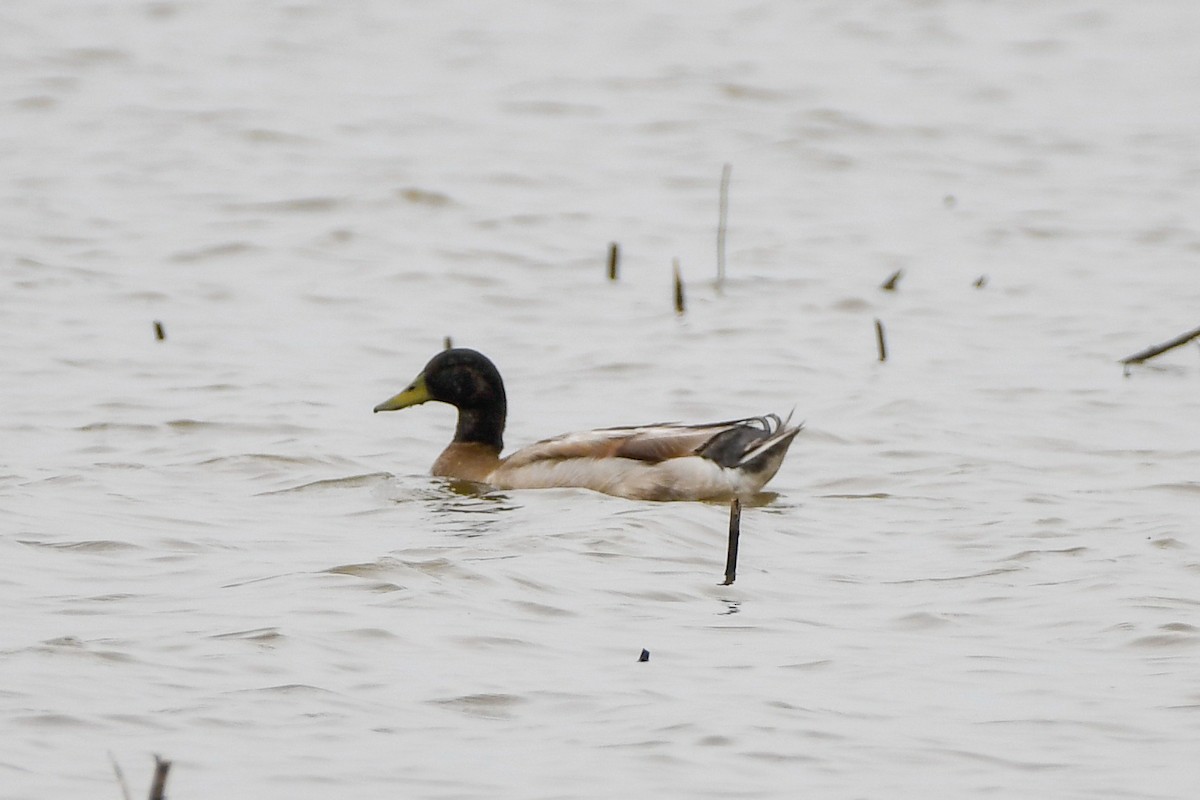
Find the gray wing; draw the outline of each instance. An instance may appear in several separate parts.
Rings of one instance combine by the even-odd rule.
[[[653,463],[700,454],[724,466],[734,466],[759,442],[777,433],[782,426],[778,416],[772,415],[697,425],[662,423],[642,426],[607,428],[566,434],[539,442],[517,451],[506,459],[506,466],[515,467],[545,459],[604,458],[624,458]]]

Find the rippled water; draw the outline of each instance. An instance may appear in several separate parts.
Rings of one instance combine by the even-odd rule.
[[[1191,798],[1200,784],[1200,557],[1200,361],[1190,345],[1123,374],[1117,359],[1200,323],[1200,112],[1195,102],[1200,12],[1191,3],[612,3],[234,2],[9,1],[0,10],[2,336],[0,658],[0,797],[120,796],[109,753],[140,796],[157,752],[174,760],[168,792],[184,797],[924,797]],[[727,511],[722,505],[638,503],[576,491],[469,492],[425,475],[454,423],[444,406],[372,417],[371,407],[406,383],[448,337],[491,354],[509,382],[511,446],[576,428],[676,419],[696,421],[795,409],[809,424],[771,487],[776,497],[745,511],[738,582],[721,587]],[[714,287],[717,187],[722,165],[732,163],[727,282]],[[687,314],[671,310],[670,262],[679,257],[687,283]],[[622,244],[621,280],[604,279],[608,242]],[[874,319],[886,325],[889,361],[876,361]],[[902,268],[896,293],[878,286]]]

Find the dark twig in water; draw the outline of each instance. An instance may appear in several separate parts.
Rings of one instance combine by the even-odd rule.
[[[681,315],[685,313],[685,298],[684,287],[681,275],[679,261],[676,257],[673,262],[674,282],[674,302],[677,315]]]
[[[451,337],[448,335],[444,337],[443,344],[445,350],[449,350],[453,348],[453,342]]]
[[[155,756],[156,768],[149,796],[149,800],[164,800],[165,794],[165,786],[169,770],[172,762],[162,758],[156,754]]]
[[[119,785],[121,788],[124,800],[133,800],[122,770],[114,755],[109,751],[109,757]]]
[[[891,275],[881,286],[882,289],[888,291],[896,291],[898,282],[903,274],[903,269],[899,269]]]
[[[608,257],[608,277],[610,281],[616,281],[618,276],[619,246],[617,242],[610,243]]]
[[[878,319],[874,320],[876,334],[878,353],[878,360],[884,363],[887,359],[887,350],[884,329],[882,322]]]
[[[1149,359],[1189,342],[1200,336],[1200,327],[1178,336],[1165,343],[1147,348],[1121,360],[1120,363],[1127,365],[1138,364],[1142,363]]]
[[[734,498],[730,506],[729,533],[724,585],[730,585],[735,582],[740,534],[740,523],[741,505],[739,499]]]
[[[161,321],[156,320],[153,322],[156,340],[161,341],[165,340],[165,330]]]
[[[731,163],[723,166],[720,186],[719,209],[719,218],[717,234],[717,280],[718,286],[723,285],[725,278],[725,259],[728,206],[728,196],[731,173]]]

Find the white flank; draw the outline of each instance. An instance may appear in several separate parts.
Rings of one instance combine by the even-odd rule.
[[[671,459],[658,463],[620,458],[578,458],[538,461],[523,466],[520,470],[507,474],[501,471],[488,477],[488,483],[503,489],[561,488],[576,487],[634,499],[653,500],[696,499],[719,499],[756,493],[773,474],[774,470],[753,474],[737,469],[725,468],[705,458],[694,456]]]

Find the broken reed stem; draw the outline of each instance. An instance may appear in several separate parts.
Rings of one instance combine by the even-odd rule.
[[[156,320],[153,322],[156,340],[161,341],[165,340],[165,330],[161,321]]]
[[[878,360],[884,363],[887,359],[887,350],[884,329],[882,322],[878,319],[874,319],[878,351]]]
[[[881,286],[882,289],[888,291],[896,291],[898,281],[903,276],[903,269],[897,269]]]
[[[740,534],[740,522],[741,506],[739,498],[734,498],[730,504],[729,533],[724,585],[730,585],[734,583],[736,576],[736,572]]]
[[[728,206],[728,195],[732,164],[727,163],[723,166],[720,186],[719,205],[719,218],[717,234],[717,280],[718,286],[723,285],[725,277],[725,259]]]
[[[1178,336],[1165,343],[1147,348],[1121,360],[1120,363],[1127,365],[1139,364],[1156,356],[1187,343],[1200,336],[1200,327]]]
[[[608,277],[610,281],[616,281],[618,277],[619,245],[614,242],[609,245],[608,264]]]
[[[165,786],[167,778],[172,762],[162,758],[155,753],[156,768],[149,796],[149,800],[164,800],[165,794]]]
[[[122,770],[111,750],[108,755],[119,785],[121,789],[124,800],[133,800],[130,791]]]
[[[684,289],[678,257],[673,260],[674,286],[674,300],[676,315],[682,315],[685,313],[685,296]]]

